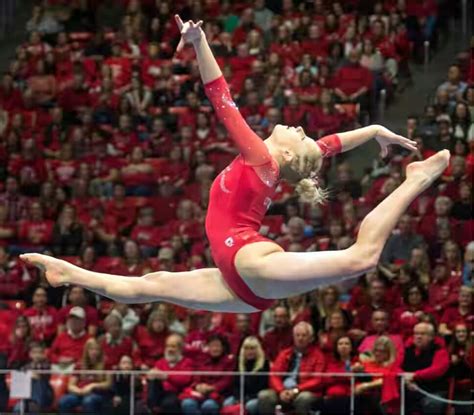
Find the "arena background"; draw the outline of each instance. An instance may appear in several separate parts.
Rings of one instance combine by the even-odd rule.
[[[472,2],[439,0],[371,1],[242,1],[64,0],[24,1],[0,0],[0,195],[0,412],[51,413],[272,413],[396,413],[419,414],[472,413],[472,407],[460,404],[471,399],[473,317],[472,302],[473,239],[472,178],[474,159],[474,77],[472,61]],[[381,161],[375,143],[334,158],[325,166],[321,177],[331,196],[326,205],[314,208],[298,203],[288,187],[282,187],[261,231],[291,251],[341,249],[351,245],[362,217],[401,182],[406,164],[446,147],[452,152],[451,164],[438,182],[414,203],[387,244],[377,269],[346,286],[328,287],[280,303],[260,314],[232,315],[191,311],[163,304],[119,305],[74,287],[51,288],[40,273],[17,260],[19,253],[43,251],[96,271],[135,276],[156,270],[178,271],[212,265],[203,227],[209,184],[236,153],[206,100],[191,48],[175,55],[179,35],[172,16],[177,13],[186,19],[204,20],[204,29],[246,121],[264,138],[277,122],[302,126],[313,138],[377,122],[419,142],[420,151],[412,155],[398,149]],[[10,369],[43,369],[32,378],[32,399],[19,401],[8,395],[15,381]],[[418,329],[437,331],[427,342],[432,353],[420,375],[414,368],[422,359],[413,354],[413,326],[426,320]],[[372,361],[377,352],[374,341],[380,336],[395,344],[398,367],[382,370]],[[346,334],[354,351],[349,367],[334,355],[335,341]],[[292,329],[297,326],[309,336],[302,361],[293,348]],[[296,380],[298,390],[287,404],[277,397],[287,379]],[[366,373],[383,373],[381,385],[366,376],[348,380],[362,365]],[[256,366],[245,349],[254,347],[264,363],[258,365],[259,376],[249,374]],[[176,366],[171,365],[173,355],[185,356]],[[75,375],[72,370],[100,370]],[[415,371],[414,379],[398,374]],[[104,374],[103,369],[129,372]],[[348,95],[367,90],[351,100]]]

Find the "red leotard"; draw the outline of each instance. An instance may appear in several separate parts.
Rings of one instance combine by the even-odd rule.
[[[220,120],[225,126],[241,154],[235,158],[233,162],[217,176],[211,188],[209,203],[206,219],[206,230],[214,260],[232,291],[244,302],[258,309],[268,308],[274,300],[264,299],[254,294],[238,273],[234,264],[234,258],[241,247],[247,244],[262,241],[275,242],[260,235],[259,231],[262,221],[275,193],[279,178],[279,168],[277,163],[272,157],[262,139],[251,130],[244,120],[232,99],[226,81],[221,77],[205,85],[206,92]],[[340,152],[341,144],[337,135],[331,135],[318,141],[324,157]]]

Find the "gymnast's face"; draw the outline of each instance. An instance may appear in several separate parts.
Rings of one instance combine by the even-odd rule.
[[[322,162],[321,152],[318,146],[314,140],[307,136],[305,132],[301,126],[297,127],[292,127],[285,125],[277,124],[272,132],[272,136],[277,147],[282,151],[285,162],[283,170],[286,177],[293,181],[297,181],[305,177],[309,177],[312,172],[316,173],[320,169]]]

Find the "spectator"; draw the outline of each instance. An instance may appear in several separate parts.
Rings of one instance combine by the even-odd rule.
[[[438,260],[435,265],[433,272],[433,278],[431,283],[429,286],[429,303],[434,309],[440,318],[442,313],[447,307],[454,306],[457,300],[460,287],[462,282],[460,276],[451,276],[447,267],[446,263],[441,260]]]
[[[138,347],[142,357],[142,364],[141,366],[142,370],[146,370],[153,366],[154,362],[163,356],[165,349],[165,341],[169,334],[168,321],[165,315],[159,311],[154,311],[148,316],[146,327],[142,326],[138,326],[135,335]]]
[[[293,326],[302,321],[310,321],[310,312],[307,306],[306,294],[299,295],[293,296],[287,299],[288,309],[289,311],[290,321]]]
[[[471,208],[473,204],[473,200],[472,189],[470,185],[466,182],[461,182],[459,185],[459,194],[457,199],[455,200],[451,211],[451,215],[454,219],[462,221],[474,220],[474,210]]]
[[[180,413],[180,403],[178,397],[191,382],[192,378],[189,373],[181,375],[171,375],[166,373],[167,371],[180,372],[178,371],[189,372],[193,369],[193,364],[191,360],[183,356],[184,344],[184,338],[178,334],[171,334],[166,338],[164,356],[155,363],[153,367],[148,373],[148,397],[147,399],[148,405],[154,412],[157,408],[159,413],[174,414]]]
[[[333,350],[334,344],[337,338],[347,334],[349,326],[349,322],[347,319],[347,317],[342,310],[335,310],[330,313],[327,318],[325,324],[319,334],[319,343],[322,350],[324,352],[327,354],[331,354]]]
[[[292,332],[292,327],[290,321],[288,308],[282,305],[280,305],[275,307],[273,313],[274,327],[265,333],[263,337],[263,342],[265,353],[269,360],[273,362],[277,356],[283,350],[291,346],[293,341]]]
[[[122,320],[122,328],[125,335],[131,335],[134,331],[136,327],[140,320],[136,312],[127,304],[119,303],[115,303],[113,308],[110,314],[114,314],[119,316]]]
[[[56,334],[58,321],[58,314],[57,309],[48,304],[47,294],[46,289],[40,286],[33,291],[32,302],[32,306],[26,309],[23,313],[24,316],[28,318],[32,331],[32,335],[33,339],[39,342],[43,342],[48,345],[52,342]]]
[[[396,354],[395,359],[400,365],[403,360],[404,348],[402,336],[398,334],[389,334],[390,321],[388,312],[384,310],[376,310],[372,313],[371,320],[371,325],[372,329],[375,334],[365,337],[358,348],[359,353],[366,353],[373,350],[375,342],[382,336],[389,338],[393,345]]]
[[[443,92],[447,92],[451,102],[461,100],[463,94],[467,87],[466,83],[462,81],[460,69],[458,65],[454,64],[449,67],[447,78],[447,80],[440,85],[437,90],[438,93]]]
[[[325,386],[324,399],[321,406],[321,413],[324,415],[343,414],[350,410],[350,406],[351,384],[350,377],[339,376],[325,378]],[[355,346],[353,341],[348,335],[343,335],[336,339],[333,345],[333,356],[329,357],[326,370],[330,373],[348,373],[352,372],[352,367],[358,360]]]
[[[6,178],[4,187],[5,191],[2,193],[0,193],[0,204],[6,206],[8,213],[8,222],[15,223],[19,220],[26,217],[27,210],[28,206],[28,201],[24,196],[20,194],[19,190],[19,186],[17,178],[11,176]]]
[[[422,246],[424,242],[421,236],[413,232],[413,225],[411,216],[409,214],[405,214],[400,219],[398,226],[398,233],[395,233],[390,236],[385,246],[381,256],[381,262],[384,264],[393,268],[398,264],[408,261],[410,257],[411,253],[414,248],[418,248]]]
[[[126,415],[130,413],[131,386],[131,375],[125,374],[117,374],[113,376],[112,383],[112,399],[108,402],[105,403],[105,413],[109,415]],[[128,355],[122,355],[118,364],[117,369],[123,371],[130,371],[134,370],[133,359]],[[135,388],[135,397],[140,395],[142,383],[135,380],[134,384]],[[141,411],[138,402],[135,405],[137,413],[143,413],[147,411]]]
[[[244,399],[244,403],[245,410],[248,415],[258,415],[258,393],[268,387],[268,374],[256,375],[254,373],[264,372],[269,372],[270,368],[269,363],[265,356],[262,346],[258,338],[253,336],[248,336],[242,343],[239,351],[236,371],[245,374],[243,375]],[[240,408],[241,387],[242,383],[241,376],[235,376],[232,395],[228,397],[224,400],[222,414],[226,414],[230,408],[235,408],[236,404]],[[247,376],[245,373],[253,373],[253,375]]]
[[[405,340],[412,336],[414,326],[421,321],[423,316],[434,313],[434,309],[428,304],[428,294],[426,288],[421,283],[414,283],[407,286],[403,294],[403,305],[394,310],[392,321],[392,330],[396,333],[400,333]]]
[[[446,337],[453,335],[455,325],[462,322],[469,328],[469,331],[474,333],[474,312],[472,306],[473,303],[472,298],[472,287],[462,286],[459,290],[457,306],[453,306],[446,309],[443,312],[438,330],[439,334]]]
[[[407,414],[411,414],[416,411],[423,413],[444,413],[445,409],[445,404],[439,401],[421,394],[414,389],[413,384],[414,383],[425,391],[440,397],[446,396],[446,382],[445,375],[449,367],[449,357],[448,352],[444,345],[444,342],[440,342],[435,336],[435,329],[433,325],[429,323],[422,322],[417,324],[414,328],[414,334],[413,339],[406,343],[405,355],[402,368],[406,373],[405,378],[407,383],[406,400],[406,408]]]
[[[377,310],[386,310],[390,312],[393,306],[394,305],[387,302],[386,293],[387,293],[386,284],[382,279],[373,279],[369,284],[367,295],[368,297],[363,305],[353,312],[354,318],[354,322],[351,330],[350,331],[352,337],[359,340],[365,337],[373,328],[366,324],[371,320],[372,313]]]
[[[25,295],[30,284],[34,281],[33,276],[27,268],[16,259],[10,255],[6,247],[0,245],[0,295],[2,299],[13,298],[20,298]]]
[[[241,349],[242,343],[248,336],[252,336],[254,334],[251,325],[251,314],[244,314],[240,313],[235,316],[235,327],[232,333],[228,334],[228,338],[230,345],[230,353],[235,356],[237,356],[240,349]]]
[[[31,341],[32,334],[28,319],[23,316],[18,316],[12,328],[11,333],[7,340],[7,361],[9,369],[18,369],[25,365],[28,361],[29,342]]]
[[[105,368],[115,370],[123,356],[131,356],[136,358],[138,353],[137,347],[133,339],[123,333],[122,324],[122,318],[114,313],[115,314],[110,314],[105,318],[103,323],[105,332],[100,340],[100,344],[105,356]]]
[[[374,343],[370,355],[360,359],[362,364],[356,364],[353,370],[361,370],[369,373],[380,374],[380,377],[367,381],[363,381],[357,384],[355,390],[355,394],[359,396],[359,403],[362,408],[362,412],[367,412],[371,414],[384,414],[388,408],[399,396],[396,376],[400,370],[399,366],[401,362],[397,357],[397,353],[394,344],[388,336],[379,336]]]
[[[53,369],[60,370],[73,369],[75,365],[81,358],[84,346],[89,337],[85,329],[86,325],[85,323],[86,313],[82,307],[76,306],[70,309],[68,315],[66,325],[66,331],[59,333],[53,342],[49,351],[50,361],[54,364]]]
[[[72,308],[79,307],[84,310],[86,318],[86,324],[88,333],[94,337],[97,332],[99,322],[99,318],[97,309],[88,304],[88,298],[84,288],[77,286],[70,287],[67,297],[69,304],[62,307],[58,312],[58,321],[60,324],[57,331],[64,331],[64,326]]]
[[[145,159],[143,149],[139,146],[135,146],[130,155],[128,164],[121,168],[121,177],[126,187],[127,196],[151,196],[154,182],[154,175],[153,168]]]
[[[50,376],[49,374],[44,374],[32,373],[31,388],[31,398],[25,401],[25,411],[32,412],[47,410],[53,402],[54,394],[49,382]],[[50,363],[47,358],[45,347],[42,343],[33,341],[29,345],[29,360],[27,364],[21,368],[23,370],[50,370]],[[20,405],[19,403],[15,405],[14,412],[19,414],[20,410]]]
[[[73,375],[69,378],[68,387],[68,393],[60,398],[58,405],[59,413],[66,413],[81,405],[84,413],[99,413],[112,386],[112,379],[110,375],[106,374],[84,374],[82,375]],[[103,351],[96,339],[91,338],[86,341],[81,359],[78,365],[78,369],[87,370],[103,370],[105,367],[105,361]]]
[[[44,218],[42,206],[39,202],[33,202],[29,208],[29,215],[28,219],[20,221],[18,225],[18,239],[23,251],[24,250],[31,250],[40,251],[45,249],[45,248],[52,243],[53,221]]]
[[[302,415],[309,414],[317,399],[323,385],[323,378],[316,376],[309,377],[306,373],[319,373],[324,371],[326,363],[323,353],[313,344],[314,338],[314,333],[311,325],[306,322],[300,322],[293,328],[293,346],[280,352],[271,368],[271,372],[290,372],[288,376],[270,375],[270,389],[261,391],[258,396],[258,409],[260,413],[273,413],[278,402],[285,408],[292,408],[297,413]],[[303,375],[299,376],[300,371]]]
[[[143,275],[151,271],[150,265],[147,261],[142,258],[142,254],[136,241],[130,239],[126,239],[123,244],[123,254],[119,261],[117,265],[113,267],[113,273],[119,275],[125,275],[132,276]]]
[[[232,376],[197,375],[194,378],[191,386],[184,391],[180,396],[183,415],[191,415],[199,412],[204,415],[218,415],[223,398],[230,392],[232,385]],[[216,334],[209,337],[207,344],[208,351],[207,355],[195,366],[195,370],[211,372],[216,371],[222,372],[225,371],[232,371],[234,365],[234,361],[229,354],[229,346],[227,340],[221,335]]]
[[[360,104],[362,109],[366,112],[369,108],[369,94],[371,90],[373,81],[371,72],[366,68],[360,65],[359,61],[360,57],[359,51],[353,48],[349,53],[348,58],[348,62],[336,71],[334,79],[334,85],[337,85],[334,91],[339,100],[343,102],[355,102]]]
[[[9,222],[8,217],[8,210],[6,205],[0,203],[0,246],[4,246],[11,243],[16,233],[16,226],[12,223]]]
[[[66,205],[61,212],[56,223],[53,228],[53,250],[56,256],[67,255],[72,256],[77,255],[83,242],[84,230],[82,225],[78,222],[74,208]]]

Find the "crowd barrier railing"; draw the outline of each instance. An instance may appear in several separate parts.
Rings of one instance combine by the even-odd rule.
[[[70,376],[73,375],[102,375],[106,374],[111,375],[125,375],[130,376],[130,414],[135,414],[135,384],[136,380],[147,376],[151,372],[134,370],[130,371],[116,370],[74,370],[70,371],[46,370],[32,370],[27,372],[39,374],[58,375]],[[217,376],[231,376],[240,378],[240,395],[239,402],[244,402],[245,390],[245,377],[250,376],[272,375],[281,376],[288,376],[294,374],[291,372],[249,372],[227,371],[162,371],[168,375]],[[350,415],[354,415],[355,411],[355,387],[357,378],[371,376],[379,378],[380,374],[374,373],[347,372],[341,373],[319,372],[299,372],[297,376],[312,377],[349,377],[351,389],[350,402]],[[443,398],[425,391],[414,383],[413,388],[420,393],[432,399],[438,400],[443,403],[462,406],[469,405],[474,405],[474,401],[460,401]],[[405,415],[406,385],[405,377],[405,373],[401,373],[396,376],[400,377],[400,415]],[[21,403],[20,413],[24,414],[25,408],[24,401],[22,398]],[[5,374],[12,374],[13,370],[0,370],[0,375]],[[244,415],[245,411],[244,406],[240,404],[240,415]]]

